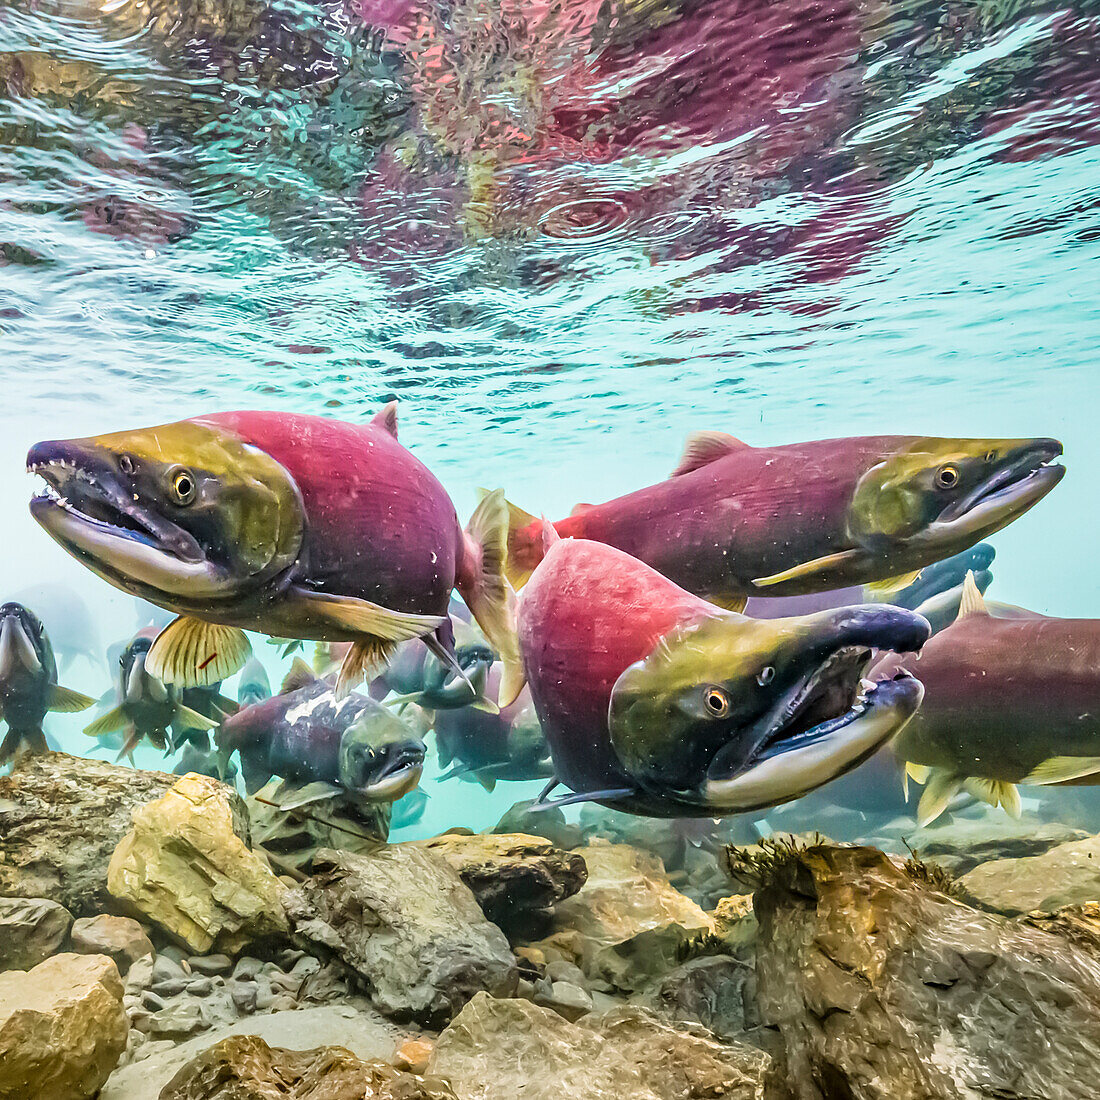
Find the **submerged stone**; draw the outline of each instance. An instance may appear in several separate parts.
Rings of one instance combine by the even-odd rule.
[[[162,772],[144,771],[57,752],[24,758],[9,775],[0,777],[0,896],[47,898],[64,906],[75,917],[97,915],[112,905],[107,886],[108,865],[118,844],[131,828],[132,810],[164,795],[177,779]]]
[[[975,910],[938,889],[944,883],[917,865],[903,866],[873,848],[818,845],[780,849],[755,865],[760,881],[754,902],[760,926],[756,965],[763,1022],[778,1027],[783,1042],[774,1095],[813,1100],[834,1096],[857,1100],[951,1100],[981,1096],[1016,1099],[1090,1096],[1100,1047],[1100,958],[1059,936]]]
[[[280,902],[285,889],[262,858],[248,848],[247,815],[240,797],[223,783],[193,773],[179,780],[163,797],[134,811],[132,831],[123,839],[111,861],[108,878],[109,889],[116,901],[163,928],[192,952],[203,953],[216,946],[233,951],[254,939],[286,933],[287,925]]]
[[[74,918],[58,903],[42,898],[12,898],[0,897],[0,971],[13,970],[29,970],[57,952],[64,943]]]
[[[397,1020],[414,1020],[428,1027],[445,1025],[480,989],[506,996],[515,990],[518,973],[515,959],[501,930],[487,920],[469,888],[441,855],[412,846],[398,845],[367,855],[322,850],[314,861],[312,878],[287,894],[286,906],[295,934],[339,958],[363,979],[378,1010]]]
[[[122,1003],[123,986],[115,964],[107,957],[65,953],[54,956],[27,972],[11,971],[0,975],[0,1100],[83,1100],[96,1094],[114,1068],[127,1044],[128,1024]]]
[[[140,958],[154,953],[153,945],[141,924],[129,918],[105,914],[100,916],[78,919],[72,927],[72,946],[74,951],[84,954],[101,954],[113,958],[121,973],[126,973],[132,964]]]

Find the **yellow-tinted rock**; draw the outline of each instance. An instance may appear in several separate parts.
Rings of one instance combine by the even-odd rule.
[[[652,975],[675,967],[682,942],[704,932],[714,932],[715,922],[699,905],[672,887],[659,858],[626,845],[615,845],[599,842],[577,850],[588,868],[588,880],[576,895],[559,903],[554,910],[553,933],[535,947],[549,946],[570,954],[589,976],[601,978],[625,989],[635,988]]]
[[[116,1065],[126,1045],[129,1024],[122,1005],[123,987],[115,962],[105,956],[66,954],[56,955],[27,972],[11,971],[0,975],[0,1100],[83,1100],[96,1094]]]
[[[184,777],[162,798],[138,808],[133,815],[133,828],[115,850],[108,872],[108,888],[112,896],[146,920],[157,923],[196,954],[205,954],[215,948],[232,951],[253,939],[288,930],[281,899],[286,890],[262,858],[250,850],[241,834],[247,835],[247,826],[235,817],[231,790],[218,781],[192,773]]]

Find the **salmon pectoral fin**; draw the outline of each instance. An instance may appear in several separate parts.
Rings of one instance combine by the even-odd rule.
[[[236,627],[212,623],[189,616],[180,616],[162,630],[153,643],[145,662],[146,670],[166,684],[183,688],[214,685],[230,677],[243,668],[251,654],[251,646],[244,631]]]
[[[285,812],[310,804],[342,796],[346,793],[342,788],[333,784],[321,781],[312,782],[304,785],[293,784],[285,779],[267,801],[276,808]]]
[[[876,581],[865,583],[863,587],[866,596],[874,600],[882,600],[891,595],[899,592],[915,582],[923,570],[919,569],[910,572]]]
[[[754,579],[752,583],[759,587],[767,587],[793,580],[828,572],[849,565],[854,565],[863,560],[864,552],[858,549],[850,549],[809,561],[768,576]]]
[[[466,535],[480,551],[480,560],[476,568],[466,574],[460,586],[462,596],[477,622],[500,657],[503,667],[498,702],[501,707],[510,705],[520,693],[526,681],[521,662],[514,612],[514,594],[504,573],[508,557],[509,509],[502,490],[498,489],[485,495],[473,513],[466,529]]]
[[[216,728],[220,722],[207,717],[186,706],[178,705],[172,720],[173,724],[183,729],[192,730],[208,730]]]
[[[338,672],[333,696],[338,700],[345,698],[351,690],[365,679],[373,678],[386,668],[397,646],[397,642],[374,637],[370,637],[354,642],[345,657]]]
[[[130,723],[129,718],[120,706],[116,706],[85,727],[83,731],[88,736],[97,737],[126,728]]]
[[[71,689],[65,688],[59,685],[53,685],[50,690],[48,702],[48,708],[51,712],[66,713],[76,713],[86,710],[97,702],[93,698]]]
[[[743,595],[722,595],[707,594],[704,598],[709,602],[725,610],[737,613],[742,615],[747,604],[747,596]]]
[[[445,621],[445,616],[398,612],[359,598],[315,592],[296,586],[288,590],[285,599],[291,615],[299,613],[342,633],[361,635],[392,642],[408,641],[431,633]]]
[[[1068,756],[1055,756],[1041,762],[1026,776],[1020,781],[1022,785],[1041,786],[1069,782],[1100,772],[1100,757]]]

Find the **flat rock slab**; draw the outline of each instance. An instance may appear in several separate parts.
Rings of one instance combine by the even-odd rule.
[[[42,898],[12,898],[0,897],[0,971],[13,970],[30,970],[61,949],[74,920],[67,910],[58,903]]]
[[[158,1100],[162,1089],[187,1063],[224,1039],[233,1036],[258,1036],[272,1047],[301,1050],[324,1046],[339,1046],[366,1060],[388,1060],[405,1034],[363,1005],[355,1006],[325,1006],[251,1017],[223,1028],[211,1030],[194,1039],[116,1070],[108,1080],[97,1100]]]
[[[975,868],[958,881],[968,900],[984,908],[1010,915],[1018,915],[1037,910],[1051,913],[1068,906],[1100,901],[1100,836],[1058,845],[1040,855],[987,862]]]
[[[414,842],[415,846],[440,854],[473,892],[479,904],[490,920],[501,924],[519,912],[549,908],[578,892],[586,882],[589,873],[580,853],[562,851],[543,837],[524,834],[475,834],[449,833],[422,841]]]
[[[760,1051],[734,1044],[727,1045],[664,1025],[642,1008],[626,1007],[597,1016],[587,1015],[580,1024],[570,1023],[558,1014],[523,1000],[498,1000],[479,993],[439,1036],[428,1064],[428,1073],[448,1080],[459,1100],[639,1100],[759,1100],[769,1058]]]
[[[286,895],[286,909],[296,936],[341,960],[365,981],[376,1009],[397,1020],[414,1020],[426,1026],[443,1026],[480,989],[506,996],[515,990],[518,979],[517,963],[501,930],[487,920],[469,889],[441,855],[411,846],[397,845],[366,856],[324,849],[313,862],[314,876]]]
[[[162,796],[177,780],[163,772],[144,771],[60,753],[49,753],[24,759],[9,776],[0,777],[0,896],[49,899],[62,905],[77,918],[107,911],[112,904],[107,888],[107,868],[116,847],[131,827],[132,810]]]
[[[159,1100],[366,1100],[455,1100],[452,1090],[442,1081],[428,1081],[380,1061],[363,1061],[347,1049],[331,1046],[301,1051],[273,1048],[257,1036],[236,1036],[222,1040],[183,1066],[161,1092]]]
[[[818,845],[777,851],[755,865],[761,881],[754,900],[760,930],[757,947],[758,1001],[764,1022],[779,1028],[783,1043],[774,1077],[793,1100],[843,1097],[847,1100],[931,1100],[1079,1098],[1095,1095],[1096,1066],[1100,1063],[1100,957],[1063,937],[971,908],[942,892],[921,866],[903,866],[874,848]]]
[[[120,842],[108,868],[108,887],[116,904],[157,925],[192,952],[205,953],[216,947],[233,952],[255,939],[286,934],[288,928],[281,901],[285,888],[264,860],[250,849],[247,812],[238,794],[219,781],[192,773],[177,781],[161,798],[137,808],[133,815],[133,827]]]
[[[0,1100],[84,1100],[95,1095],[116,1065],[127,1043],[128,1023],[122,1003],[123,986],[116,966],[108,957],[67,954],[55,955],[28,972],[10,971],[0,975]]]

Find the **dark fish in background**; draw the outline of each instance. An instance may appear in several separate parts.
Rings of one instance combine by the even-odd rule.
[[[146,663],[157,628],[151,628],[136,635],[130,642],[119,659],[118,676],[111,709],[87,726],[84,731],[88,736],[101,738],[121,731],[123,736],[117,759],[128,757],[133,764],[133,752],[144,739],[165,752],[170,751],[170,728],[177,723],[181,729],[204,731],[212,729],[218,725],[216,721],[185,706],[178,688],[165,684],[148,670]]]
[[[546,523],[547,553],[519,598],[517,611],[521,652],[537,714],[550,745],[556,779],[576,792],[554,803],[592,801],[644,816],[713,817],[774,806],[801,796],[865,761],[910,719],[921,701],[922,685],[907,672],[869,689],[862,679],[875,650],[916,651],[929,638],[928,622],[912,612],[887,606],[865,605],[791,619],[758,621],[719,608],[682,589],[645,564],[605,544],[579,539],[560,539]]]
[[[242,708],[260,702],[271,697],[270,683],[266,670],[263,665],[257,658],[252,657],[242,670],[238,681],[237,696],[238,707]]]
[[[548,744],[535,712],[529,689],[525,688],[513,703],[495,713],[468,707],[457,709],[441,709],[435,713],[433,727],[439,766],[448,770],[439,779],[444,780],[455,777],[474,780],[488,790],[493,790],[497,781],[520,781],[550,778],[553,773]],[[494,694],[501,672],[499,665],[493,665],[488,671],[487,694]]]
[[[251,650],[244,628],[283,638],[353,642],[337,681],[338,694],[385,665],[398,643],[419,637],[445,661],[453,662],[453,638],[446,612],[452,590],[457,587],[497,649],[519,674],[503,567],[507,513],[500,491],[484,498],[463,531],[448,493],[430,471],[398,442],[395,402],[362,426],[308,415],[243,411],[215,414],[161,426],[87,438],[39,442],[28,452],[27,467],[47,481],[47,491],[31,500],[31,513],[55,540],[100,576],[124,590],[177,612],[179,617],[159,634],[149,656],[150,670],[166,682],[188,688],[216,683],[241,670]]]
[[[48,744],[42,726],[47,711],[67,713],[81,712],[94,704],[94,699],[58,685],[56,664],[50,640],[42,623],[35,614],[18,602],[9,602],[0,606],[0,717],[8,727],[0,748],[0,767],[27,754],[47,752]]]
[[[32,607],[48,633],[60,673],[64,674],[77,658],[83,658],[98,671],[102,670],[103,652],[98,623],[80,593],[67,584],[48,582],[31,586],[16,595],[14,599],[26,606]]]
[[[172,774],[182,776],[193,772],[220,780],[234,786],[238,770],[231,760],[222,774],[222,763],[213,749],[204,751],[190,741],[184,745],[180,759],[174,768]]]
[[[186,745],[192,745],[201,752],[210,752],[209,729],[213,728],[240,709],[238,703],[222,694],[220,682],[212,685],[183,689],[179,696],[183,705],[179,714],[172,724],[168,753],[174,753]],[[193,713],[215,725],[194,726],[189,719]]]
[[[888,603],[914,610],[930,621],[934,635],[956,619],[962,598],[963,585],[967,572],[973,572],[978,589],[984,593],[992,582],[990,567],[995,556],[995,549],[987,543],[981,543],[952,557],[925,567],[914,580],[894,592],[882,587],[875,591],[872,602]],[[768,598],[753,596],[748,601],[743,613],[751,617],[768,619],[813,613],[835,607],[854,605],[865,601],[867,595],[861,585],[842,589],[799,596]]]
[[[979,590],[970,577],[958,620],[928,643],[917,665],[911,657],[890,656],[874,667],[872,678],[894,675],[901,667],[919,674],[926,687],[924,705],[893,745],[914,779],[925,785],[917,811],[921,825],[934,821],[960,789],[1012,814],[1019,814],[1018,784],[1043,785],[1071,782],[1100,783],[1100,620],[1055,618],[1033,615],[1027,618],[1002,618],[991,615]]]
[[[1005,526],[1036,504],[1061,480],[1065,467],[1051,464],[1063,451],[1054,439],[949,439],[896,436],[852,437],[772,447],[753,447],[723,433],[707,432],[692,436],[682,461],[669,479],[600,505],[578,505],[571,516],[554,524],[559,536],[604,542],[651,566],[679,586],[724,607],[741,611],[748,597],[798,595],[857,585],[897,588],[906,576],[963,550]],[[515,588],[522,585],[543,555],[541,522],[513,507],[506,569]]]
[[[224,762],[237,751],[247,792],[254,795],[276,775],[284,781],[275,797],[280,808],[290,810],[314,801],[345,795],[366,802],[393,802],[418,784],[426,750],[422,739],[390,709],[357,691],[337,700],[331,682],[317,678],[307,664],[297,657],[279,695],[244,708],[223,722],[215,735],[219,758]]]
[[[418,786],[394,802],[392,806],[390,825],[391,829],[405,828],[416,824],[423,818],[430,800],[428,795],[422,788]]]

